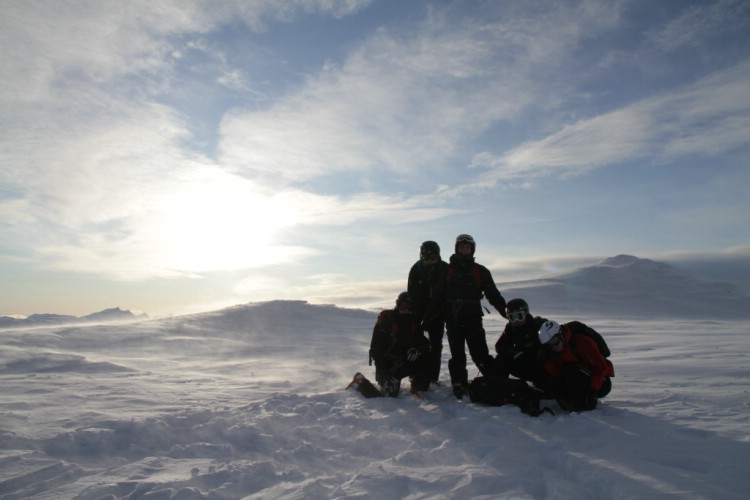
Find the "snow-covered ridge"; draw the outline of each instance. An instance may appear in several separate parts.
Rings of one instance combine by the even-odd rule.
[[[592,266],[584,267],[571,272],[546,276],[538,279],[513,282],[501,282],[497,284],[507,301],[517,296],[526,299],[536,314],[549,316],[556,315],[606,316],[624,318],[750,319],[750,298],[732,283],[705,282],[679,270],[668,264],[628,255],[617,255]],[[0,316],[0,328],[85,323],[99,323],[147,319],[147,315],[136,315],[129,311],[113,308],[81,317],[66,316],[53,314],[36,314],[23,319]],[[208,325],[218,313],[226,322],[247,325],[247,321],[259,321],[257,314],[247,316],[252,303],[222,310],[193,315]],[[265,309],[278,310],[278,318],[290,319],[294,317],[296,307],[306,304],[306,301],[271,301]],[[358,315],[361,311],[336,308],[339,313]],[[331,304],[319,307],[335,308]],[[622,307],[623,302],[627,302],[629,307]]]
[[[502,283],[497,284],[506,298],[522,297],[528,301],[535,314],[544,315],[554,314],[632,318],[750,319],[750,298],[735,285],[728,283],[716,283],[702,281],[667,264],[627,255],[619,255],[604,260],[597,264],[566,273],[548,276],[537,280]]]
[[[25,318],[18,318],[6,316],[0,316],[0,328],[7,327],[30,327],[50,325],[70,324],[79,323],[100,323],[137,320],[148,318],[146,314],[137,315],[128,310],[123,310],[118,307],[107,309],[84,316],[79,317],[67,315],[44,313],[33,314]]]

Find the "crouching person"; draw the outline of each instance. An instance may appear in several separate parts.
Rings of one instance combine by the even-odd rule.
[[[376,379],[384,396],[398,397],[402,378],[409,377],[411,382],[411,392],[418,395],[427,390],[430,382],[430,342],[424,335],[417,318],[412,314],[413,300],[409,292],[403,292],[398,296],[395,309],[382,311],[379,315],[373,331],[369,354],[371,362],[375,361]]]
[[[614,375],[613,365],[605,356],[609,356],[609,350],[599,335],[582,323],[573,321],[562,326],[554,321],[547,321],[539,329],[539,339],[543,346],[542,356],[545,360],[545,368],[551,377],[549,388],[561,408],[570,411],[583,411],[595,409],[599,398],[605,397],[612,389],[611,379]],[[598,335],[599,341],[595,340]]]

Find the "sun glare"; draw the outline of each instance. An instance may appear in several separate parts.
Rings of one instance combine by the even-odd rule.
[[[288,206],[272,195],[261,192],[250,181],[220,172],[203,172],[175,192],[166,196],[158,216],[151,226],[152,236],[163,252],[164,265],[183,272],[204,272],[251,268],[272,264],[289,258],[294,249],[281,246],[275,241],[279,232],[295,223],[295,208]]]

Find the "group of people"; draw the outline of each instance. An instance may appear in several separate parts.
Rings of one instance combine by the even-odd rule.
[[[394,397],[399,394],[401,381],[408,377],[411,383],[411,392],[420,394],[428,389],[431,383],[438,384],[441,367],[444,332],[447,336],[450,355],[448,365],[452,390],[456,398],[462,399],[469,389],[466,348],[472,361],[482,376],[503,379],[511,377],[530,383],[548,398],[556,399],[564,409],[579,411],[593,409],[598,400],[609,393],[614,372],[612,364],[600,351],[595,340],[585,335],[575,335],[572,327],[530,314],[528,303],[520,297],[507,302],[498,289],[489,270],[475,261],[476,244],[471,235],[461,234],[456,238],[454,252],[446,263],[441,257],[439,244],[426,240],[420,247],[420,258],[409,270],[407,290],[399,294],[394,308],[381,311],[374,327],[370,348],[370,361],[375,363],[377,382],[383,395]],[[496,356],[490,354],[483,325],[483,298],[508,321],[495,346]]]

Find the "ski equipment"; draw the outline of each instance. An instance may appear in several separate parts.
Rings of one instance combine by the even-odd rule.
[[[476,249],[476,245],[475,241],[471,235],[465,234],[461,234],[457,236],[454,249],[456,254],[458,251],[458,245],[461,243],[469,243],[471,246],[471,255],[474,255]]]
[[[420,260],[425,261],[434,258],[440,259],[440,247],[436,242],[432,241],[426,241],[421,244],[420,249]]]
[[[506,316],[509,321],[520,321],[524,319],[529,313],[529,307],[527,303],[524,299],[516,298],[509,301],[506,306],[505,310],[506,312]]]
[[[353,387],[358,392],[366,398],[383,397],[383,393],[370,381],[361,373],[357,372],[354,376],[354,378],[346,388],[347,390]]]
[[[555,321],[546,321],[540,328],[538,333],[540,342],[543,344],[547,344],[556,335],[560,332],[560,325]]]

